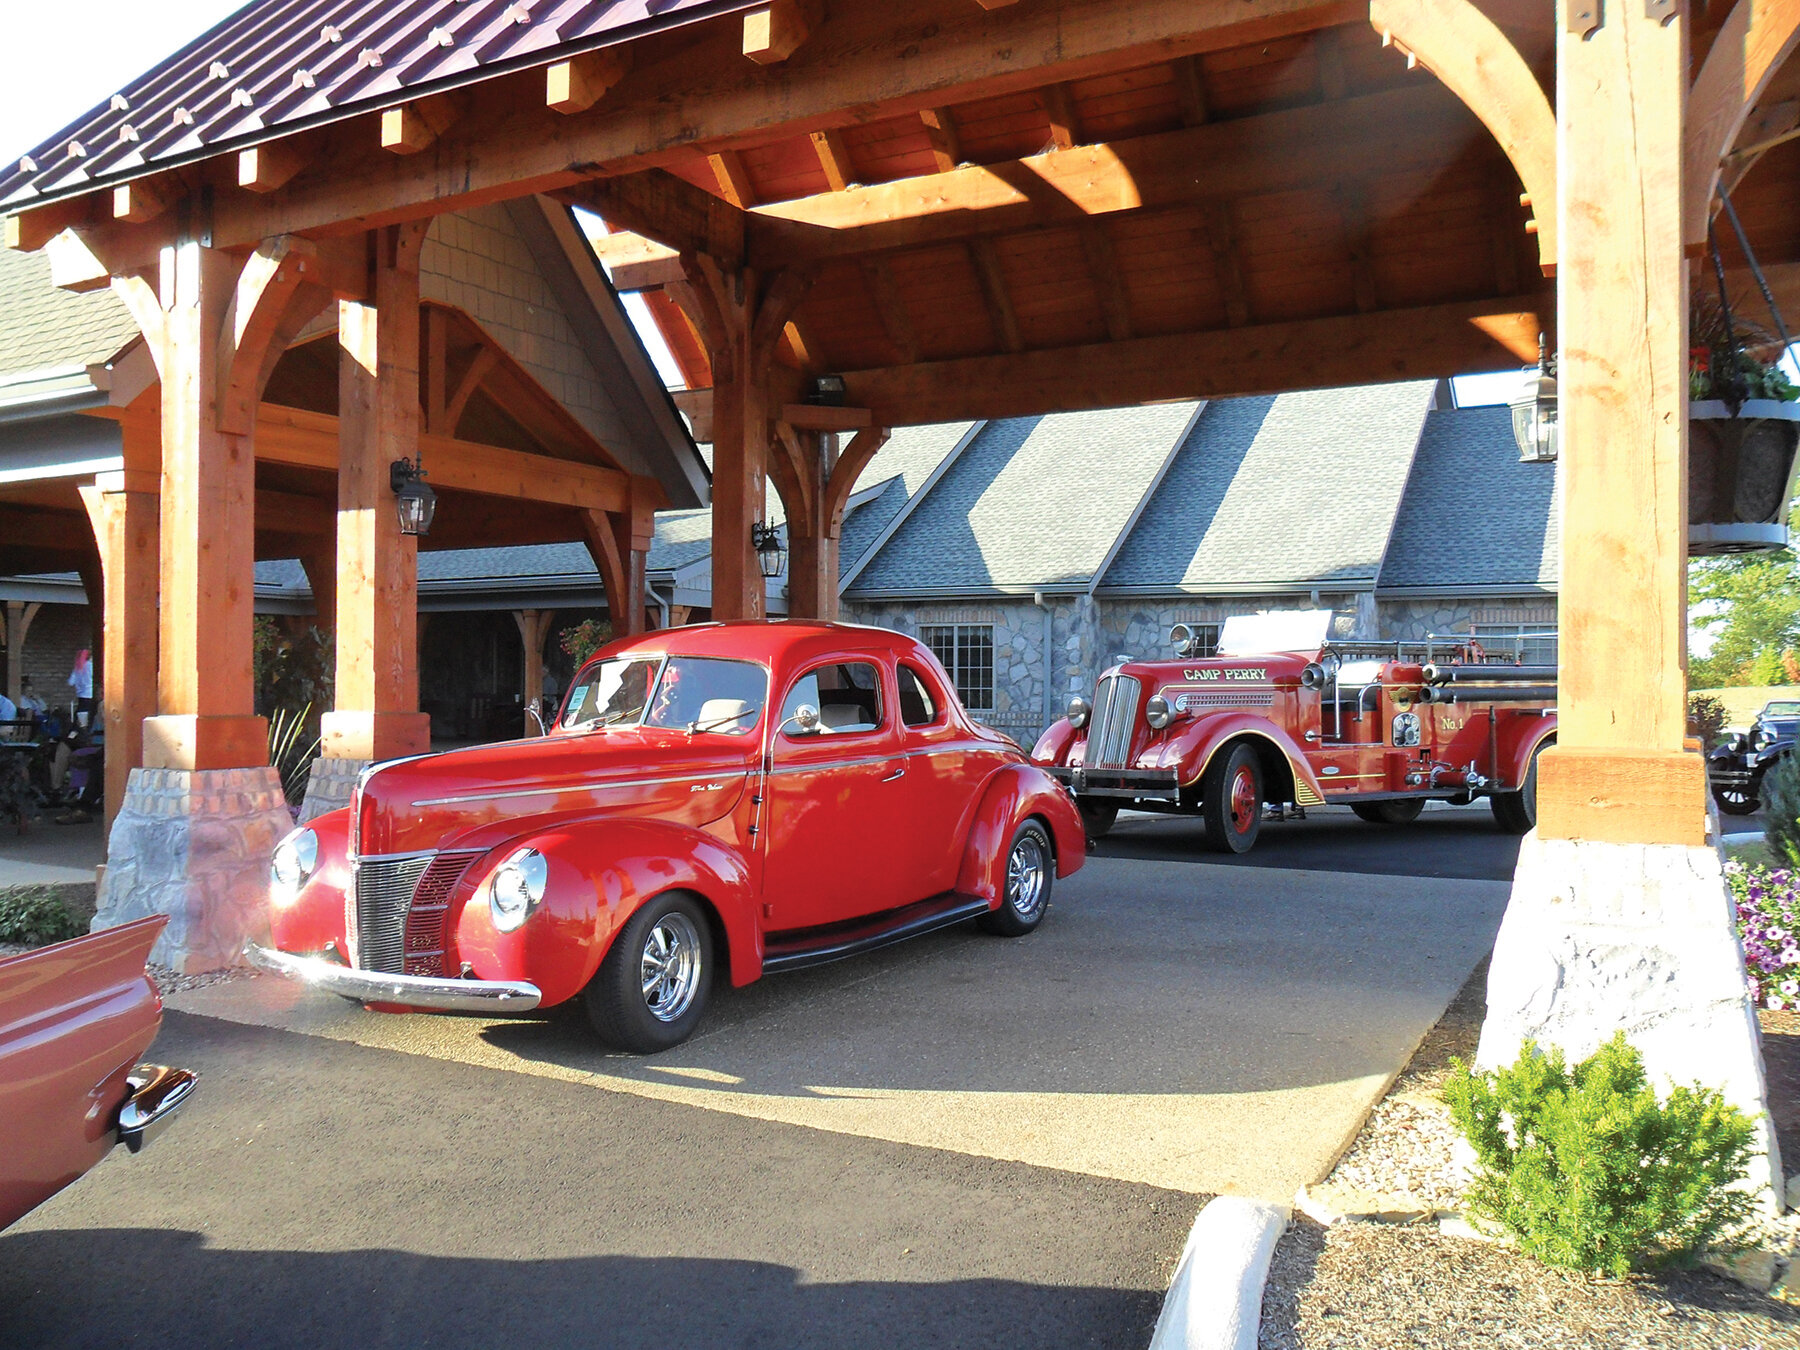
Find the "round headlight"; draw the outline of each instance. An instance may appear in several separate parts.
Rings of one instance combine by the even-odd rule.
[[[300,890],[317,866],[318,843],[316,834],[312,829],[303,827],[290,833],[277,846],[271,862],[271,899],[276,906],[284,908],[294,902]]]
[[[506,859],[494,873],[489,882],[488,897],[492,920],[497,930],[509,932],[519,927],[543,898],[547,881],[547,864],[542,854],[533,849],[526,848],[518,851]]]
[[[1773,743],[1776,737],[1773,731],[1763,726],[1757,726],[1754,731],[1752,737],[1752,747],[1760,751]]]
[[[1080,729],[1087,723],[1091,709],[1086,699],[1079,695],[1074,695],[1069,702],[1067,712],[1067,718],[1073,728]]]
[[[1169,725],[1173,717],[1173,713],[1167,700],[1162,695],[1153,695],[1146,701],[1145,708],[1146,721],[1154,729],[1160,730]]]

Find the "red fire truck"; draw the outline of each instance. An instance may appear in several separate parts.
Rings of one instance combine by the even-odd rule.
[[[1535,824],[1536,758],[1555,737],[1554,634],[1529,634],[1493,651],[1465,634],[1416,642],[1330,641],[1328,611],[1243,616],[1226,621],[1214,654],[1199,656],[1199,635],[1180,623],[1170,632],[1176,660],[1123,660],[1100,675],[1091,703],[1080,695],[1038,741],[1032,755],[1073,791],[1091,839],[1106,834],[1121,808],[1201,816],[1212,848],[1242,854],[1255,844],[1267,805],[1283,811],[1341,803],[1369,822],[1398,825],[1416,821],[1428,799],[1464,804],[1485,796],[1501,828],[1522,835]]]

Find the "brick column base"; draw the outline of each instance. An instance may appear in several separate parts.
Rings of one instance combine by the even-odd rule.
[[[322,756],[312,762],[306,793],[298,818],[300,823],[305,824],[321,815],[349,805],[358,777],[374,761],[361,758],[341,758]]]
[[[1523,1039],[1561,1047],[1572,1065],[1621,1030],[1643,1056],[1650,1078],[1660,1089],[1698,1082],[1717,1090],[1758,1124],[1748,1176],[1766,1210],[1781,1212],[1783,1173],[1769,1113],[1758,1022],[1751,1006],[1733,907],[1715,847],[1542,839],[1534,832],[1523,840],[1510,901],[1494,948],[1477,1064],[1488,1069],[1517,1060]]]
[[[276,769],[267,766],[215,770],[133,769],[109,838],[108,859],[100,880],[97,911],[90,928],[97,931],[153,914],[167,914],[171,921],[150,953],[150,960],[188,974],[242,964],[242,949],[247,940],[268,941],[266,902],[269,866],[275,846],[293,826]]]

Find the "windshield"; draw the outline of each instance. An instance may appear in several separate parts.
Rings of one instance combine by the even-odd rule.
[[[757,726],[767,695],[767,673],[752,663],[731,660],[646,654],[600,660],[581,670],[573,684],[559,725],[564,729],[643,725],[728,735],[747,735]]]
[[[1762,716],[1773,718],[1789,718],[1800,717],[1800,701],[1779,701],[1766,704]]]

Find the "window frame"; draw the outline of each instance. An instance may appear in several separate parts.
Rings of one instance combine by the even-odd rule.
[[[903,657],[896,660],[894,670],[896,690],[896,705],[902,731],[917,732],[947,725],[949,718],[949,703],[930,671],[921,667],[921,663]],[[906,720],[904,709],[904,697],[900,687],[903,672],[909,674],[916,680],[932,705],[932,716],[924,722],[913,723]]]
[[[920,624],[920,641],[943,666],[958,700],[966,711],[973,713],[992,713],[996,711],[997,689],[994,632],[996,625],[990,622]],[[959,677],[959,666],[965,653],[963,644],[966,636],[977,631],[986,639],[986,679],[985,702],[973,702]],[[949,660],[932,640],[932,634],[946,632],[950,633]]]
[[[882,658],[873,654],[860,653],[823,658],[807,666],[791,679],[776,710],[775,736],[793,746],[886,734],[892,729],[885,718],[890,704],[886,687],[887,677]],[[800,683],[826,667],[858,665],[868,665],[874,670],[877,720],[875,726],[839,730],[822,727],[816,731],[796,735],[788,729],[794,718],[787,711],[789,701]],[[823,700],[817,706],[822,714]]]

